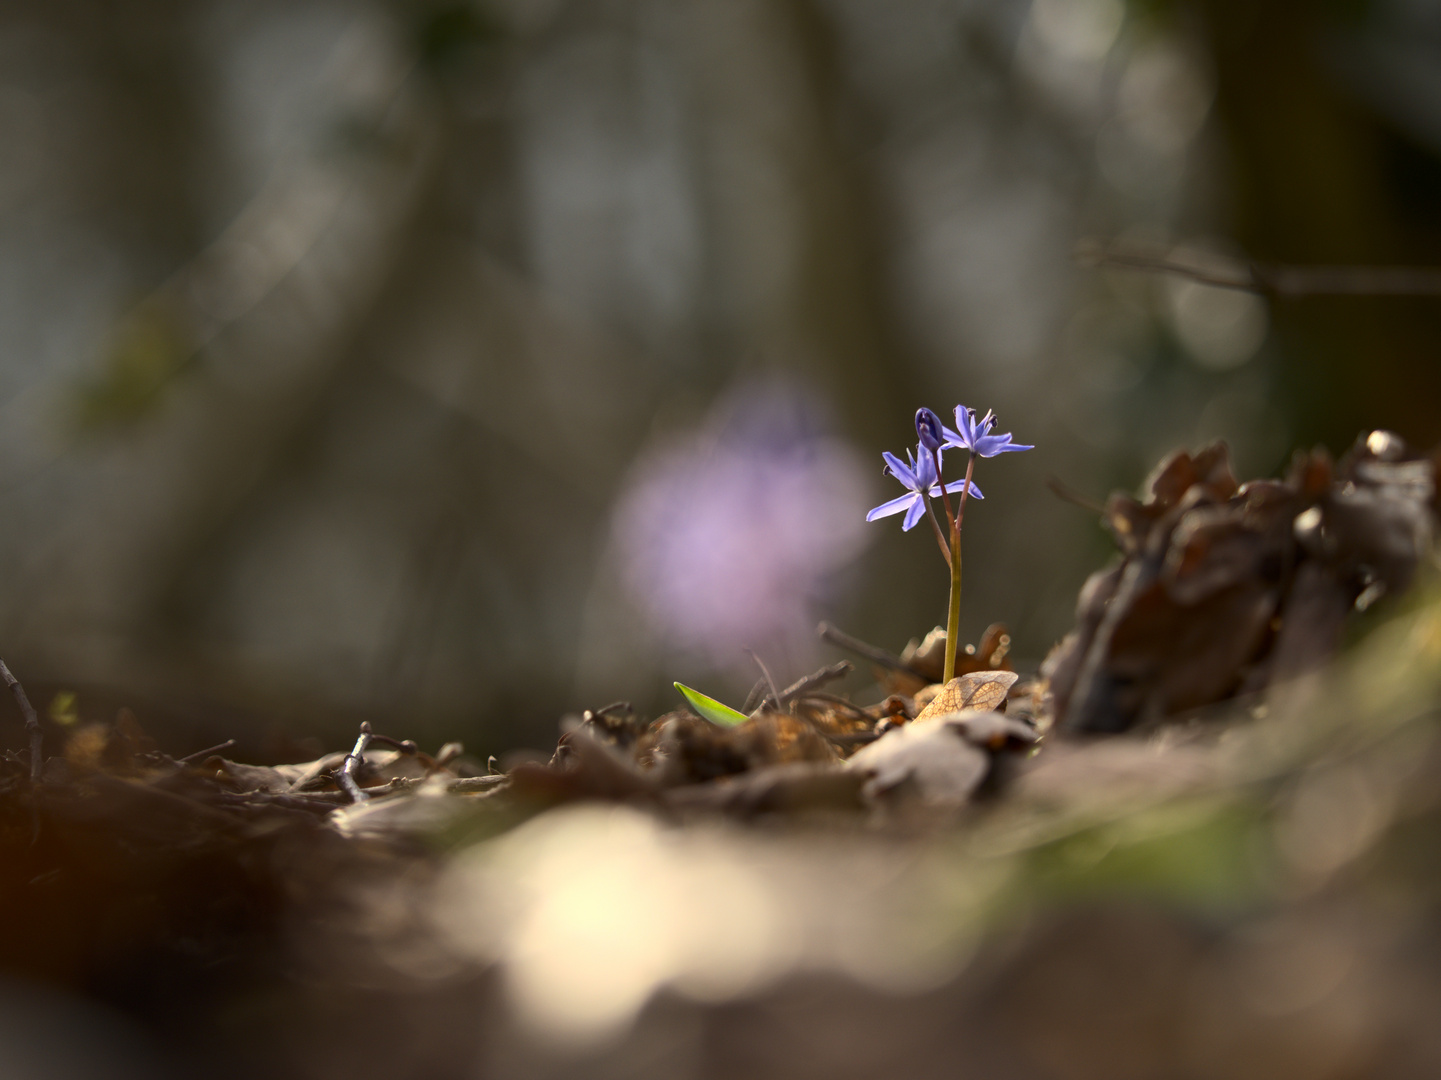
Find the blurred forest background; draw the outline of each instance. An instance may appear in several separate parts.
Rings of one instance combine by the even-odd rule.
[[[1007,621],[1021,662],[1038,660],[1070,624],[1076,589],[1109,552],[1094,516],[1047,491],[1049,475],[1089,498],[1136,485],[1164,451],[1225,437],[1243,478],[1280,470],[1293,447],[1321,442],[1340,452],[1359,431],[1382,425],[1427,448],[1441,437],[1441,307],[1434,298],[1268,298],[1172,278],[1077,266],[1076,245],[1088,237],[1286,264],[1441,265],[1441,6],[1422,0],[483,0],[469,4],[367,0],[9,0],[0,11],[0,655],[59,713],[104,716],[129,703],[147,724],[193,724],[188,738],[338,735],[363,717],[428,743],[458,736],[483,753],[551,741],[557,716],[618,698],[669,708],[675,678],[735,697],[750,684],[749,644],[788,682],[825,653],[813,635],[819,617],[893,650],[944,618],[945,576],[929,537],[861,518],[895,490],[878,455],[912,444],[915,407],[987,406],[1035,452],[984,463],[977,476],[988,497],[967,516],[964,635]]]

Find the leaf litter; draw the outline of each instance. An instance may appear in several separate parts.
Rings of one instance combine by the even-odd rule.
[[[1102,518],[1120,554],[1082,588],[1074,628],[1033,676],[1012,670],[1007,628],[997,623],[958,658],[956,679],[939,685],[943,630],[892,653],[823,625],[822,636],[873,666],[872,704],[826,689],[852,673],[842,660],[778,690],[767,675],[724,726],[686,708],[650,720],[622,701],[566,720],[552,757],[495,772],[451,742],[433,752],[363,727],[354,746],[304,762],[260,766],[226,758],[227,744],[178,759],[161,750],[127,709],[110,724],[43,731],[60,752],[39,753],[42,727],[17,680],[3,669],[36,749],[0,760],[0,899],[14,939],[4,970],[108,1003],[172,1044],[208,1050],[225,1042],[238,1002],[260,1011],[248,1030],[299,1050],[282,1075],[341,1075],[328,997],[352,1001],[478,978],[492,962],[524,972],[513,942],[570,925],[539,898],[496,900],[514,881],[497,878],[496,862],[455,875],[501,836],[545,836],[543,823],[612,806],[625,828],[596,831],[670,849],[671,838],[696,837],[687,872],[711,881],[699,853],[717,850],[748,890],[731,896],[733,929],[699,928],[628,886],[622,907],[606,908],[603,888],[578,898],[612,920],[622,966],[642,934],[719,934],[739,956],[750,933],[776,954],[717,998],[764,994],[800,963],[920,993],[897,972],[938,970],[951,979],[1000,904],[1020,910],[1121,872],[1127,888],[1167,871],[1169,852],[1195,852],[1190,880],[1254,834],[1270,836],[1288,873],[1327,879],[1382,838],[1403,809],[1417,821],[1436,813],[1434,795],[1380,794],[1395,758],[1421,774],[1437,753],[1431,736],[1375,766],[1323,764],[1315,747],[1267,758],[1269,724],[1319,732],[1341,705],[1277,696],[1336,654],[1350,614],[1406,590],[1430,559],[1437,514],[1436,463],[1377,431],[1335,463],[1321,450],[1297,455],[1284,479],[1237,483],[1223,443],[1168,457],[1146,483],[1144,498],[1112,495]],[[657,967],[617,1017],[632,1024],[654,994],[706,981],[679,961]],[[1340,798],[1369,825],[1338,861],[1323,824]],[[494,918],[513,929],[481,947],[455,929],[457,887],[470,918]],[[772,932],[783,922],[808,943],[789,958]],[[896,887],[878,890],[858,872],[878,858]],[[1227,863],[1226,889],[1267,888]],[[387,1061],[418,1054],[415,1036],[398,1036]],[[1417,630],[1397,656],[1441,648]],[[432,1075],[490,1075],[449,1059]],[[1080,915],[1076,940],[1110,940]],[[657,876],[655,896],[694,894]],[[565,1021],[532,1000],[533,1024]],[[815,926],[844,908],[843,933]],[[753,878],[750,844],[772,870]],[[966,836],[960,856],[935,837]],[[779,894],[782,865],[799,875]],[[303,1019],[281,1023],[274,1010],[289,1008]],[[875,946],[858,962],[858,939]]]

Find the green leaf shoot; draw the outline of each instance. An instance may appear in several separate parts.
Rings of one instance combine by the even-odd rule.
[[[727,727],[742,724],[749,719],[746,715],[677,681],[674,685],[699,715],[717,725]]]

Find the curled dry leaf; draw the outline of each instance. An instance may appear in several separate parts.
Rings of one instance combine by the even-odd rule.
[[[1399,437],[1375,431],[1335,467],[1323,449],[1297,456],[1286,479],[1236,484],[1224,443],[1215,443],[1193,455],[1180,451],[1163,462],[1151,479],[1145,502],[1113,494],[1104,517],[1123,555],[1119,564],[1091,576],[1079,599],[1076,629],[1050,654],[1042,670],[1049,683],[1056,721],[1062,729],[1090,732],[1119,731],[1285,680],[1324,660],[1336,647],[1346,612],[1381,595],[1406,588],[1434,533],[1435,464],[1408,457]]]

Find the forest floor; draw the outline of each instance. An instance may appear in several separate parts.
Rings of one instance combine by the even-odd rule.
[[[934,635],[894,655],[827,627],[827,638],[872,667],[876,689],[844,698],[827,690],[851,665],[842,660],[784,689],[762,679],[733,727],[684,711],[645,719],[621,702],[565,721],[553,758],[496,771],[452,743],[433,752],[364,726],[355,745],[307,762],[263,767],[230,760],[226,745],[175,759],[124,709],[112,723],[64,729],[35,717],[33,750],[0,761],[1,1049],[12,1076],[421,1077],[1098,1077],[1431,1077],[1441,1069],[1441,619],[1441,590],[1435,570],[1436,464],[1376,432],[1340,461],[1301,454],[1285,479],[1237,484],[1221,446],[1163,461],[1140,500],[1113,495],[1104,512],[1121,557],[1086,583],[1073,630],[1036,673],[1010,670],[1006,630],[994,625],[943,685]]]

